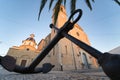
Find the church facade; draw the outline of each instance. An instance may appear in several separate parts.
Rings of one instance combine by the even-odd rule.
[[[98,65],[96,59],[91,56],[85,51],[79,47],[69,40],[65,38],[63,38],[56,44],[46,57],[42,61],[38,66],[38,67],[45,63],[50,63],[56,66],[54,68],[53,70],[72,70],[85,69],[98,68]],[[12,56],[17,60],[16,64],[23,66],[29,66],[30,63],[35,59],[37,55],[39,55],[42,50],[47,46],[54,37],[56,35],[57,31],[53,29],[51,29],[51,32],[46,38],[41,40],[38,44],[38,46],[36,43],[34,39],[34,35],[32,34],[31,33],[30,37],[23,41],[22,40],[22,45],[17,47],[18,46],[14,46],[10,48],[7,54]],[[78,24],[75,24],[73,29],[70,32],[69,30],[69,34],[80,40],[89,45],[90,45],[90,43],[86,33],[84,31]],[[63,24],[67,21],[67,15],[64,6],[61,6],[58,18],[56,24],[57,27],[60,28],[61,28]],[[54,18],[54,15],[53,14],[52,19]],[[54,20],[51,21],[54,23]],[[37,46],[37,49],[36,47]]]

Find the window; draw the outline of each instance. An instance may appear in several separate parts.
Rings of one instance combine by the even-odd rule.
[[[25,49],[28,51],[29,51],[29,48]]]
[[[31,42],[29,42],[29,45],[31,45]]]
[[[67,55],[68,53],[67,46],[65,46],[65,51]]]
[[[76,32],[77,36],[81,35],[79,33],[79,32]]]
[[[81,53],[79,52],[77,55],[78,59],[79,58],[81,57]]]
[[[63,13],[63,8],[61,8],[60,9]]]
[[[55,34],[55,29],[54,32]]]
[[[53,49],[53,55],[55,55],[55,46]]]
[[[27,60],[22,60],[21,62],[21,66],[25,67]]]

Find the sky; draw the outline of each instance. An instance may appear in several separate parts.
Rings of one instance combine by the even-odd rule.
[[[42,12],[41,16],[39,21],[38,22],[38,17],[40,2],[42,0],[0,0],[0,56],[5,56],[7,53],[10,47],[15,46],[20,46],[22,42],[22,40],[24,40],[29,37],[29,36],[31,33],[35,34],[35,39],[37,43],[39,43],[41,39],[46,37],[51,31],[51,30],[48,25],[52,23],[51,15],[52,17],[52,9],[49,11],[48,7],[49,5],[47,4]],[[120,36],[119,38],[120,32],[120,6],[117,4],[112,0],[95,0],[95,3],[92,3],[92,7],[93,7],[92,11],[87,7],[84,1],[85,0],[78,0],[77,5],[77,9],[81,9],[83,10],[83,14],[81,18],[78,22],[78,23],[83,29],[86,34],[87,34],[91,44],[91,46],[101,51],[102,52],[107,52],[119,46],[120,46]],[[70,1],[66,0],[68,1],[66,7],[68,18],[70,14],[69,5]],[[51,7],[53,8],[54,6]]]

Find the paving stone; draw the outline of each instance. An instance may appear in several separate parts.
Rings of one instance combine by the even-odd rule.
[[[71,71],[52,71],[46,74],[41,73],[33,74],[18,74],[20,73],[9,72],[5,70],[0,70],[0,80],[110,80],[102,71],[96,70],[85,70]]]

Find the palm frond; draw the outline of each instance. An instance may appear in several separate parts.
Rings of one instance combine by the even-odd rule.
[[[70,8],[70,12],[71,14],[75,11],[76,7],[76,0],[71,0]],[[74,19],[73,17],[72,20]]]
[[[49,9],[50,10],[52,5],[54,1],[55,0],[50,0]]]
[[[120,7],[120,1],[118,0],[113,0],[115,1]]]
[[[92,0],[92,2],[96,2],[93,0]]]
[[[38,20],[39,20],[41,13],[47,1],[48,0],[41,0],[40,9],[39,8]]]
[[[89,10],[92,10],[92,8],[91,4],[89,0],[86,0],[86,2],[87,6],[91,9]]]
[[[76,8],[76,0],[71,0],[70,11],[71,9],[70,13],[73,13]]]
[[[66,0],[64,0],[64,7],[66,7]]]
[[[60,5],[62,4],[62,0],[58,0],[55,6],[54,11],[54,24],[56,24],[58,16],[60,9]]]

